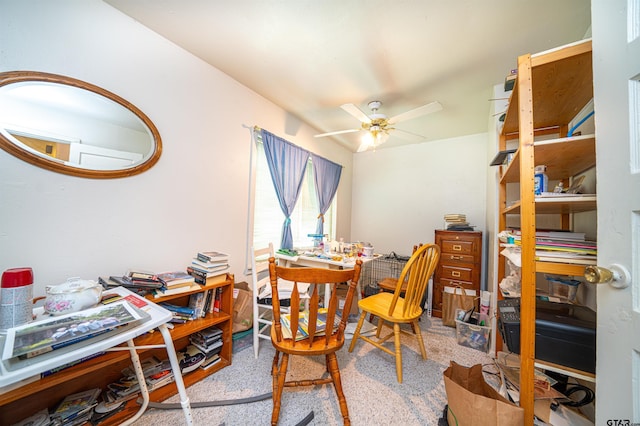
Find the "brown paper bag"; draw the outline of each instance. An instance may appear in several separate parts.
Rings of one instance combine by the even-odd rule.
[[[448,421],[451,426],[455,425],[464,426],[468,425],[479,426],[519,426],[524,424],[524,410],[506,399],[485,381],[482,372],[482,367],[479,363],[469,368],[450,361],[450,367],[443,372],[445,388],[448,402]]]
[[[444,326],[456,327],[455,317],[457,309],[462,309],[466,311],[471,309],[475,306],[477,310],[477,296],[467,295],[465,289],[461,286],[456,286],[454,289],[454,293],[449,293],[443,290],[442,305],[442,322]]]
[[[250,288],[246,282],[240,282],[234,285],[233,319],[232,329],[232,333],[248,330],[253,327],[253,294]]]

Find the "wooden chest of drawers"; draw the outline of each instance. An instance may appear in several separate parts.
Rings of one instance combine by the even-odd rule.
[[[441,317],[442,313],[442,294],[445,286],[454,286],[459,285],[467,289],[474,289],[479,296],[481,277],[482,243],[482,232],[470,231],[457,231],[435,230],[435,244],[439,246],[441,250],[439,263],[435,272],[433,281],[432,316]]]

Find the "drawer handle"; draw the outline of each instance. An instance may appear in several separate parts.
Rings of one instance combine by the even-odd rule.
[[[451,271],[451,275],[454,277],[459,277],[457,278],[461,277],[461,273],[458,271]]]
[[[457,244],[452,246],[452,250],[456,251],[460,251],[462,250],[462,246]]]
[[[463,258],[464,257],[460,256],[451,255],[450,258],[452,260],[462,260]]]

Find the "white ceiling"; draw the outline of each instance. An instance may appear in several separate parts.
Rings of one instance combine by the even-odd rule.
[[[590,1],[584,0],[278,0],[103,0],[109,4],[222,71],[323,133],[359,127],[360,122],[339,107],[352,102],[368,113],[368,102],[379,99],[383,104],[379,111],[390,117],[437,100],[444,106],[442,111],[400,123],[398,128],[425,136],[425,141],[486,132],[493,86],[502,82],[511,69],[515,68],[518,55],[538,52],[581,39],[590,32]],[[333,137],[354,152],[358,146],[360,133],[349,133]],[[411,143],[392,134],[383,148]]]

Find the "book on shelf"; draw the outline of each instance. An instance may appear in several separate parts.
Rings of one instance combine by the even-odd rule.
[[[195,314],[195,309],[191,307],[187,306],[181,306],[173,304],[166,302],[159,302],[158,305],[172,312],[180,313],[181,314],[190,316],[194,316]]]
[[[190,266],[197,269],[209,272],[213,272],[226,269],[229,265],[228,261],[216,262],[204,262],[194,258],[192,261]]]
[[[193,334],[193,335],[198,336],[205,340],[206,341],[210,341],[217,338],[221,337],[223,333],[223,331],[219,328],[215,326],[212,326],[205,329],[199,331]]]
[[[204,316],[206,312],[204,310],[206,293],[202,292],[198,293],[194,293],[189,296],[188,306],[194,309],[196,318],[200,318]]]
[[[193,267],[188,267],[187,272],[194,277],[195,282],[202,285],[219,283],[225,281],[227,275],[225,271],[229,269],[228,265],[223,268],[219,270],[212,272],[208,272],[204,270]]]
[[[12,426],[49,426],[52,424],[49,412],[47,408],[45,408],[16,423],[13,423]]]
[[[158,280],[156,273],[137,269],[129,269],[125,275],[132,280],[144,281],[157,282]]]
[[[141,364],[143,375],[149,391],[156,389],[174,381],[174,377],[169,360],[160,361],[159,359],[154,356],[141,361]],[[137,382],[137,376],[136,376],[132,366],[130,366],[122,370],[123,378],[131,382]]]
[[[213,296],[215,292],[215,289],[208,289],[205,294],[205,303],[203,309],[203,315],[207,314],[212,313],[212,310]]]
[[[5,360],[23,355],[27,357],[34,353],[45,353],[67,345],[79,343],[101,335],[120,327],[136,325],[146,314],[136,308],[126,301],[122,300],[108,305],[98,305],[97,307],[28,323],[20,326],[7,329],[6,337],[2,359]]]
[[[205,344],[192,339],[190,339],[190,343],[207,356],[220,352],[223,345],[222,339],[218,339],[218,340],[209,344]]]
[[[167,296],[174,295],[191,292],[200,291],[201,289],[200,285],[194,282],[187,286],[180,286],[172,288],[167,288],[157,289],[151,290],[155,298],[161,298]]]
[[[216,251],[210,250],[212,251],[201,251],[197,253],[196,258],[204,262],[213,262],[228,261],[229,259],[228,254]]]
[[[92,389],[67,395],[55,409],[51,416],[60,420],[62,424],[66,424],[71,421],[89,412],[97,405],[97,399],[101,392],[99,388]]]
[[[183,349],[177,352],[177,356],[181,371],[184,374],[192,371],[196,369],[204,362],[205,358],[205,354],[198,348],[192,344],[189,344]]]
[[[217,313],[221,312],[222,296],[222,289],[220,288],[215,288],[216,291],[213,298],[213,302],[212,311],[213,313]]]
[[[107,289],[120,286],[126,288],[130,290],[135,289],[149,289],[160,288],[162,287],[162,283],[158,281],[134,281],[127,276],[111,276],[107,277],[99,277],[98,279],[103,288]]]
[[[165,287],[170,288],[183,284],[184,285],[188,285],[194,282],[194,277],[186,272],[184,271],[172,271],[168,272],[164,272],[157,275],[158,280],[162,283]]]
[[[212,357],[205,359],[205,360],[200,366],[201,369],[206,370],[212,367],[221,361],[221,358],[218,353],[217,353],[212,356]]]

